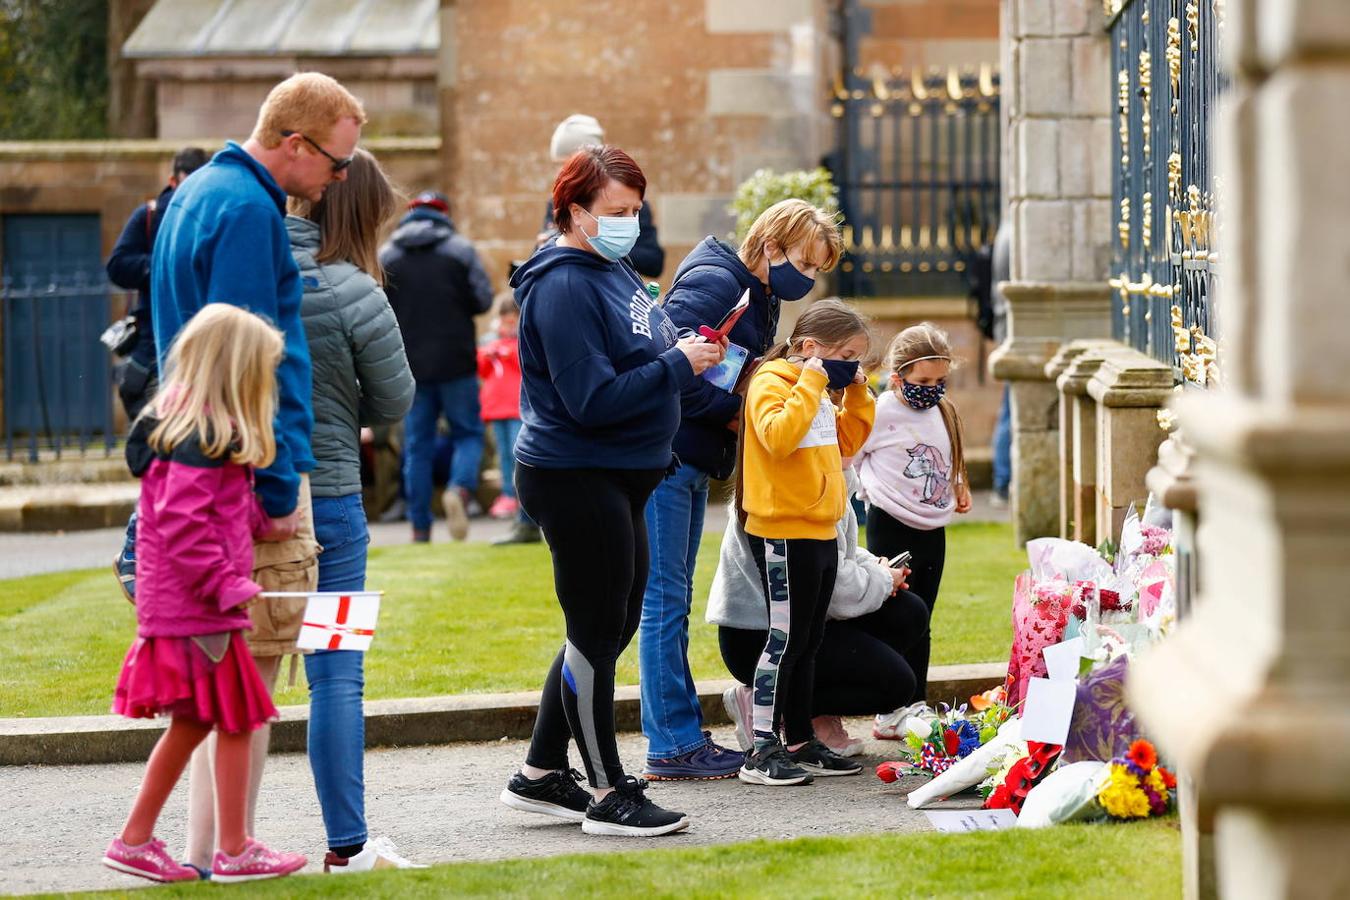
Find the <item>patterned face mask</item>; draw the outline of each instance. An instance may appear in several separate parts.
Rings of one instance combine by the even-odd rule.
[[[916,410],[927,410],[937,405],[945,395],[947,385],[943,384],[932,386],[914,384],[902,380],[901,385],[902,396],[911,407]]]

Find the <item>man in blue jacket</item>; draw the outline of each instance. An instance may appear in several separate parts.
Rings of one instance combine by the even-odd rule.
[[[316,464],[311,450],[312,380],[308,344],[300,316],[302,286],[285,225],[287,196],[318,202],[329,185],[345,178],[366,119],[361,103],[333,78],[314,71],[293,75],[268,92],[251,137],[242,144],[231,142],[177,189],[164,212],[151,261],[154,330],[161,367],[181,327],[208,303],[227,303],[248,310],[272,322],[284,335],[285,354],[277,372],[279,403],[275,421],[276,457],[272,465],[256,472],[256,489],[270,521],[268,540],[254,544],[254,579],[265,591],[306,592],[316,589],[318,545],[314,538],[307,474]],[[303,598],[274,599],[252,606],[248,643],[265,682],[273,684],[282,654],[293,652],[304,604]],[[213,825],[211,802],[193,804],[189,819],[188,861],[197,866],[209,859]],[[268,726],[254,732],[250,773],[250,810],[255,805],[269,738]],[[190,792],[210,797],[211,788],[201,756],[194,756]]]
[[[132,313],[136,327],[136,342],[117,376],[119,394],[129,419],[135,418],[153,393],[157,380],[158,368],[151,311],[150,282],[151,253],[155,237],[173,191],[185,178],[209,160],[206,151],[198,147],[185,147],[174,154],[170,179],[158,196],[137,207],[126,222],[105,266],[110,281],[117,286],[138,291],[138,304]]]

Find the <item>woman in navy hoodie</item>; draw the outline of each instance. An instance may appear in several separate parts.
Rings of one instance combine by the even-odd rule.
[[[650,541],[650,572],[643,602],[639,648],[642,725],[649,746],[644,774],[659,781],[735,777],[744,760],[742,753],[717,746],[703,729],[701,708],[687,659],[689,615],[692,603],[694,566],[702,533],[710,479],[729,478],[735,464],[741,396],[701,378],[688,383],[682,391],[682,418],[672,446],[682,465],[659,483],[644,512]],[[680,330],[718,325],[747,290],[751,304],[730,332],[729,341],[746,351],[746,366],[774,345],[781,301],[801,299],[812,289],[817,272],[833,269],[843,249],[835,218],[804,201],[791,198],[775,204],[757,218],[738,251],[709,235],[681,264],[663,308]]]
[[[644,797],[645,782],[623,773],[614,734],[613,699],[615,663],[637,629],[648,566],[648,545],[643,510],[648,497],[672,464],[671,442],[680,421],[680,392],[723,357],[723,346],[692,337],[679,340],[677,330],[631,267],[622,261],[637,239],[646,180],[636,163],[621,149],[593,145],[577,151],[564,165],[554,184],[552,198],[559,238],[537,251],[511,279],[520,307],[521,429],[516,446],[516,486],[519,503],[540,526],[553,554],[556,592],[566,620],[566,641],[547,675],[527,760],[499,798],[513,808],[579,821],[586,833],[647,836],[674,832],[687,827],[688,817],[658,807]],[[579,785],[580,776],[568,767],[568,738],[576,740],[595,799]]]

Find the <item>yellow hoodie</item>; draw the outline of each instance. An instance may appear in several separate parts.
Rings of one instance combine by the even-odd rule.
[[[863,446],[872,428],[876,404],[866,385],[852,384],[845,390],[842,411],[836,409],[825,394],[828,378],[823,372],[808,370],[780,358],[763,364],[752,378],[746,401],[743,431],[742,505],[747,515],[746,532],[759,537],[834,540],[837,521],[843,516],[846,493],[841,456],[853,456]]]

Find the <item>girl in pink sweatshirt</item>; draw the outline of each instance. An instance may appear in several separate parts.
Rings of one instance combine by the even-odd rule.
[[[875,425],[855,461],[862,488],[859,494],[868,502],[867,529],[868,551],[886,560],[904,551],[911,552],[909,589],[923,600],[931,615],[939,592],[945,561],[945,528],[955,514],[969,512],[971,500],[963,452],[962,425],[955,407],[945,394],[953,359],[947,334],[932,324],[922,323],[899,332],[888,349],[889,387],[877,401]],[[873,736],[883,739],[901,739],[907,718],[932,715],[924,702],[927,684],[918,684],[913,702],[889,714],[877,715]]]
[[[258,317],[235,306],[211,303],[195,315],[174,341],[161,391],[134,425],[149,434],[131,467],[142,478],[137,531],[137,636],[126,655],[115,692],[113,711],[134,719],[168,715],[171,723],[151,753],[143,782],[122,832],[109,844],[103,862],[113,869],[157,881],[194,880],[200,873],[175,861],[152,831],[194,748],[213,731],[217,731],[216,779],[220,841],[210,874],[215,881],[230,882],[285,875],[305,866],[304,856],[273,851],[245,834],[250,732],[278,715],[242,636],[250,621],[247,609],[262,589],[251,580],[253,536],[261,536],[268,522],[253,491],[253,468],[268,466],[275,456],[276,369],[283,352],[282,334]]]

